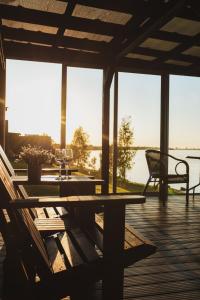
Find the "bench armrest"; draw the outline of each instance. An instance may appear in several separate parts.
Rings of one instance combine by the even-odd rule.
[[[145,198],[144,196],[136,195],[96,195],[94,196],[79,196],[57,197],[45,197],[39,198],[17,199],[9,202],[9,204],[17,208],[23,208],[46,207],[51,207],[62,206],[67,207],[65,206],[72,207],[93,207],[105,205],[105,206],[109,205],[116,206],[114,205],[140,204],[145,203]]]

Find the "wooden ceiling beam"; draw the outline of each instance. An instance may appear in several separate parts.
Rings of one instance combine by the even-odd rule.
[[[200,22],[200,13],[199,15],[200,7],[200,2],[197,0],[189,0],[187,4],[177,15],[177,17],[183,18],[186,19],[193,21],[197,21]]]
[[[69,22],[69,19],[71,16],[75,7],[76,3],[76,1],[74,0],[72,1],[70,1],[67,6],[65,12],[61,17],[62,17],[62,23],[58,30],[56,35],[56,39],[54,45],[55,46],[59,44],[61,38],[62,38],[65,31],[65,27],[66,29]]]
[[[140,28],[141,24],[145,23],[146,21],[154,12],[153,8],[154,8],[153,1],[151,0],[147,3],[143,3],[145,2],[141,1],[134,6],[134,10],[132,7],[133,16],[128,22],[128,23],[119,30],[117,35],[115,37],[111,42],[109,46],[110,46],[110,51],[112,59],[113,57],[113,48],[115,53],[119,52],[121,48],[121,47],[128,38],[130,36],[132,36],[133,30],[135,28]],[[159,4],[158,3],[158,1],[154,2],[155,3]],[[159,9],[160,7],[161,6],[156,7]]]
[[[28,23],[32,24],[49,26],[58,28],[63,26],[63,22],[62,15],[54,13],[39,11],[18,7],[11,6],[0,4],[0,18],[5,19]],[[121,25],[104,22],[97,20],[93,20],[87,19],[71,16],[69,16],[67,22],[67,28],[69,29],[88,32],[91,33],[101,34],[113,36],[119,32],[123,26]]]
[[[162,40],[175,42],[178,43],[183,43],[192,41],[193,37],[186,35],[181,34],[173,32],[161,31],[162,30],[151,33],[153,34],[149,37]],[[197,40],[196,43],[196,45],[199,46],[200,44]]]
[[[160,57],[155,60],[155,63],[158,63],[163,62],[169,59],[172,59],[176,57],[179,57],[179,53],[180,54],[186,50],[200,42],[200,34],[197,34],[197,35],[193,37],[188,41],[187,40],[183,43],[179,45],[172,50],[167,52],[167,53]]]
[[[7,58],[25,60],[46,62],[59,63],[63,63],[69,66],[78,67],[98,68],[103,69],[110,63],[105,61],[103,55],[83,53],[76,51],[47,47],[32,45],[28,44],[24,44],[13,42],[5,42],[5,53]],[[142,61],[134,59],[123,58],[117,68],[122,71],[123,70],[129,72],[137,72],[145,74],[162,74],[167,73],[181,75],[196,76],[200,76],[200,68],[188,68],[180,66],[161,63],[160,65],[156,65],[152,62]]]
[[[166,55],[166,52],[164,51],[156,50],[148,48],[137,47],[134,51],[133,53],[145,55],[150,56],[161,58],[165,55]],[[173,59],[188,62],[195,63],[199,63],[200,58],[190,55],[189,55],[178,53],[179,54],[174,55]],[[155,59],[154,62],[156,61]]]
[[[105,68],[105,63],[102,56],[100,54],[88,53],[77,51],[62,49],[58,48],[41,46],[35,45],[4,41],[4,46],[6,58],[13,59],[25,60],[45,62],[54,63],[62,63],[68,66],[75,66],[80,67],[82,66],[96,68]]]
[[[133,12],[139,10],[143,11],[143,10],[150,9],[148,1],[145,2],[141,0],[129,0],[117,1],[109,0],[105,1],[99,0],[77,0],[77,3],[86,6],[98,8],[108,10],[112,10],[120,12],[127,13]],[[185,18],[190,20],[199,21],[200,16],[199,16],[198,12],[200,11],[200,5],[199,1],[195,0],[190,0],[192,1],[188,1],[188,5],[184,7],[183,7],[182,11],[177,13],[177,17]],[[69,3],[74,0],[68,0]],[[67,1],[65,0],[59,0],[65,2]],[[155,4],[158,5],[158,2]],[[141,10],[141,6],[142,6],[142,10]],[[151,6],[153,3],[152,1]]]
[[[2,32],[5,39],[15,40],[19,41],[23,41],[31,43],[38,43],[50,45],[53,45],[55,41],[55,35],[53,34],[38,32],[30,31],[28,30],[11,28],[6,26],[2,26]],[[67,48],[72,48],[89,51],[95,51],[99,52],[104,51],[108,48],[108,46],[106,42],[99,42],[86,39],[80,39],[71,37],[67,37],[63,36],[60,40],[58,46],[69,47]]]
[[[144,62],[134,59],[123,58],[120,62],[121,63],[117,66],[117,70],[120,71],[133,72],[147,74],[155,74],[159,75],[166,74],[171,74],[189,76],[200,76],[200,67],[199,69],[195,68],[190,68],[190,69],[187,67],[169,64],[164,64],[156,65],[152,62]]]
[[[160,9],[155,11],[155,15],[151,18],[138,30],[138,28],[132,31],[132,33],[129,38],[127,42],[123,45],[121,49],[117,54],[115,58],[116,62],[118,61],[129,53],[135,48],[139,45],[149,36],[155,31],[159,29],[170,20],[171,20],[172,17],[176,15],[179,10],[185,5],[186,1],[187,0],[179,0],[177,1],[169,2],[165,4],[164,8],[161,11]],[[156,5],[155,8],[156,10]]]
[[[77,0],[77,4],[102,9],[120,12],[126,13],[130,14],[129,13],[135,9],[141,8],[141,6],[142,4],[145,9],[146,4],[144,1],[140,0],[122,0],[124,1],[108,0],[104,1],[100,0]],[[74,0],[68,0],[69,3]],[[66,1],[64,0],[59,0],[64,2]]]

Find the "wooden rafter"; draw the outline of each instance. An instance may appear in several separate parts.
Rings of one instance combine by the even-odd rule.
[[[49,45],[53,45],[55,41],[55,35],[53,34],[45,33],[41,32],[37,32],[21,29],[11,28],[6,26],[2,26],[2,30],[3,32],[4,38],[12,40],[22,41],[35,43],[39,43]],[[72,37],[67,37],[63,36],[61,40],[60,38],[59,44],[60,46],[72,48],[89,51],[95,51],[100,52],[106,50],[108,47],[106,42],[98,42],[86,39],[80,39]]]
[[[133,8],[138,9],[136,8],[141,7],[141,3],[145,9],[145,7],[146,3],[140,0],[128,0],[118,1],[108,0],[104,1],[100,0],[78,0],[77,2],[82,5],[92,7],[108,10],[111,10],[126,13],[130,13],[130,10],[131,12]],[[68,0],[69,3],[74,0]],[[66,0],[62,0],[60,1],[64,1]]]
[[[59,28],[62,19],[62,15],[54,13],[49,12],[37,11],[36,10],[19,7],[9,6],[0,4],[0,18],[22,22],[25,22],[38,25],[42,25]],[[92,33],[108,35],[112,36],[116,34],[121,29],[121,25],[104,22],[71,16],[68,17],[67,28],[69,29],[87,32]]]
[[[63,63],[69,66],[79,67],[104,68],[111,62],[109,61],[105,61],[104,57],[99,54],[87,53],[70,50],[49,47],[12,42],[5,42],[4,45],[6,57],[12,59],[22,59],[34,61],[40,61],[58,63]],[[169,72],[172,74],[183,75],[200,76],[200,70],[188,70],[188,68],[182,66],[163,64],[165,63],[155,66],[154,62],[150,62],[134,59],[123,58],[118,66],[118,70],[121,70],[129,72],[135,72],[151,74],[160,74],[165,72]]]
[[[194,21],[200,21],[200,17],[199,13],[200,9],[200,2],[197,0],[190,0],[189,2],[188,0],[187,6],[183,7],[183,8],[177,15],[178,17]]]
[[[189,40],[187,42],[187,40],[183,43],[179,45],[172,50],[168,52],[164,55],[163,55],[155,60],[156,64],[157,63],[163,62],[169,59],[172,59],[178,57],[179,60],[180,58],[180,53],[183,52],[194,45],[200,43],[200,34],[197,34],[197,35],[193,37]],[[199,61],[200,63],[200,58]],[[187,55],[186,56],[187,58]],[[195,58],[194,59],[195,61]]]
[[[127,36],[132,34],[133,27],[134,28],[136,28],[141,24],[148,18],[151,11],[150,7],[145,4],[144,6],[142,2],[140,2],[140,5],[134,6],[134,10],[133,7],[133,3],[132,6],[131,12],[135,13],[125,26],[121,28],[117,35],[112,41],[110,44],[110,51],[112,58],[113,56],[113,49],[115,49],[114,52],[116,52],[117,48],[119,52],[119,50],[121,45],[127,38]],[[140,14],[136,14],[139,12],[140,10]]]
[[[172,3],[170,2],[165,4],[165,9],[161,11],[162,10],[157,10],[156,12],[156,16],[153,16],[155,17],[149,19],[144,25],[144,26],[140,28],[136,28],[136,30],[132,32],[131,36],[121,49],[117,54],[115,58],[117,62],[119,60],[139,45],[149,36],[155,31],[159,29],[165,24],[174,16],[176,15],[179,10],[183,7],[186,2],[186,0],[180,0]]]
[[[60,43],[60,41],[63,36],[64,32],[68,25],[69,21],[69,19],[71,16],[75,7],[77,1],[74,0],[69,2],[67,6],[65,12],[62,16],[62,21],[60,26],[59,27],[57,32],[55,41],[55,45],[59,45]]]
[[[128,0],[118,1],[108,0],[104,1],[100,0],[78,0],[77,3],[86,6],[103,9],[108,10],[121,12],[129,14],[130,12],[139,11],[137,10],[143,11],[143,12],[147,10],[153,12],[154,10],[154,5],[158,6],[159,5],[159,1],[153,0],[154,1],[148,0],[150,1],[134,0]],[[177,13],[178,18],[179,17],[197,21],[199,20],[199,16],[198,12],[200,9],[200,4],[198,0],[188,0],[188,6],[184,7],[182,11]],[[68,0],[68,4],[69,3],[74,0]],[[59,0],[64,2],[67,0]],[[164,2],[162,3],[166,2],[168,1],[162,1]]]
[[[181,43],[189,42],[193,40],[193,37],[186,35],[178,33],[173,32],[161,31],[157,31],[153,33],[152,34],[150,37],[163,40],[172,42]],[[200,42],[198,41],[196,41],[196,45],[199,46],[200,44]]]
[[[97,54],[80,52],[76,51],[57,48],[42,46],[12,42],[5,42],[5,49],[6,57],[12,59],[16,59],[45,62],[62,63],[71,66],[83,66],[97,68],[103,68],[105,65],[105,63],[102,56]]]
[[[163,56],[168,55],[166,51],[157,50],[148,48],[136,47],[138,48],[134,49],[134,53],[139,54],[156,57],[162,59]],[[177,60],[179,60],[187,62],[195,63],[199,63],[200,59],[200,58],[193,56],[180,53],[176,53],[178,54],[174,54],[173,58]],[[153,60],[154,63],[157,60]]]
[[[142,61],[135,59],[133,59],[123,58],[118,65],[117,69],[118,71],[129,72],[141,73],[148,74],[163,74],[168,73],[178,75],[196,76],[200,76],[200,69],[196,68],[195,70],[193,69],[188,68],[188,67],[162,63],[157,65],[153,62],[146,61]]]

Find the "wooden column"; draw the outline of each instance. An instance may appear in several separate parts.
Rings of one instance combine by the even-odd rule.
[[[170,75],[166,74],[161,76],[161,119],[160,124],[161,122],[160,131],[160,151],[166,153],[168,153],[169,141],[169,76]],[[167,199],[168,193],[168,185],[163,183],[160,184],[160,189],[159,193],[160,193],[159,198],[165,203]],[[168,163],[167,159],[165,163],[166,167],[166,168],[160,171],[164,177],[167,174],[168,170]]]
[[[114,72],[112,68],[108,67],[108,68],[103,70],[103,91],[102,112],[102,159],[101,166],[102,178],[104,181],[104,183],[102,187],[102,193],[104,194],[108,194],[109,188],[109,127],[110,107],[110,88]]]
[[[66,146],[66,104],[67,100],[66,97],[67,79],[67,67],[64,65],[62,65],[62,80],[61,97],[61,129],[60,144],[61,148],[65,148]]]
[[[114,109],[113,134],[113,193],[116,193],[117,191],[117,166],[118,148],[118,72],[115,72],[114,83]]]
[[[5,148],[5,114],[5,110],[6,104],[5,106],[6,90],[6,70],[0,64],[0,144],[4,150]]]

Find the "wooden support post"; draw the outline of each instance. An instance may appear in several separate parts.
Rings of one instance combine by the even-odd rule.
[[[67,101],[66,97],[67,79],[67,69],[66,65],[62,65],[62,81],[61,98],[61,131],[60,142],[60,146],[61,148],[65,148],[66,146],[66,101]]]
[[[114,109],[113,134],[113,193],[116,193],[117,191],[117,166],[118,148],[118,72],[115,72],[114,83]]]
[[[160,151],[166,153],[168,153],[169,139],[169,76],[170,75],[166,74],[161,76],[161,119],[160,124],[161,122],[160,131]],[[166,183],[161,182],[160,185],[159,197],[163,202],[164,204],[167,200],[168,192],[168,184]],[[167,157],[165,163],[165,167],[161,172],[161,176],[163,176],[167,175],[168,171],[168,164]]]
[[[102,178],[104,181],[104,183],[102,187],[102,193],[104,194],[108,194],[109,190],[109,127],[110,107],[110,88],[114,72],[112,68],[108,66],[108,68],[103,70],[103,88],[102,119],[102,159],[101,166]]]
[[[112,299],[119,300],[123,299],[123,288],[124,274],[123,255],[124,247],[125,225],[125,205],[123,204],[112,206],[107,205],[104,209],[104,228],[103,251],[103,256],[105,264],[103,280],[102,284],[103,294],[103,300],[108,300]]]
[[[0,65],[0,144],[5,151],[5,128],[6,130],[5,121],[5,111],[6,107],[5,103],[6,93],[6,70],[2,68],[4,67]]]

